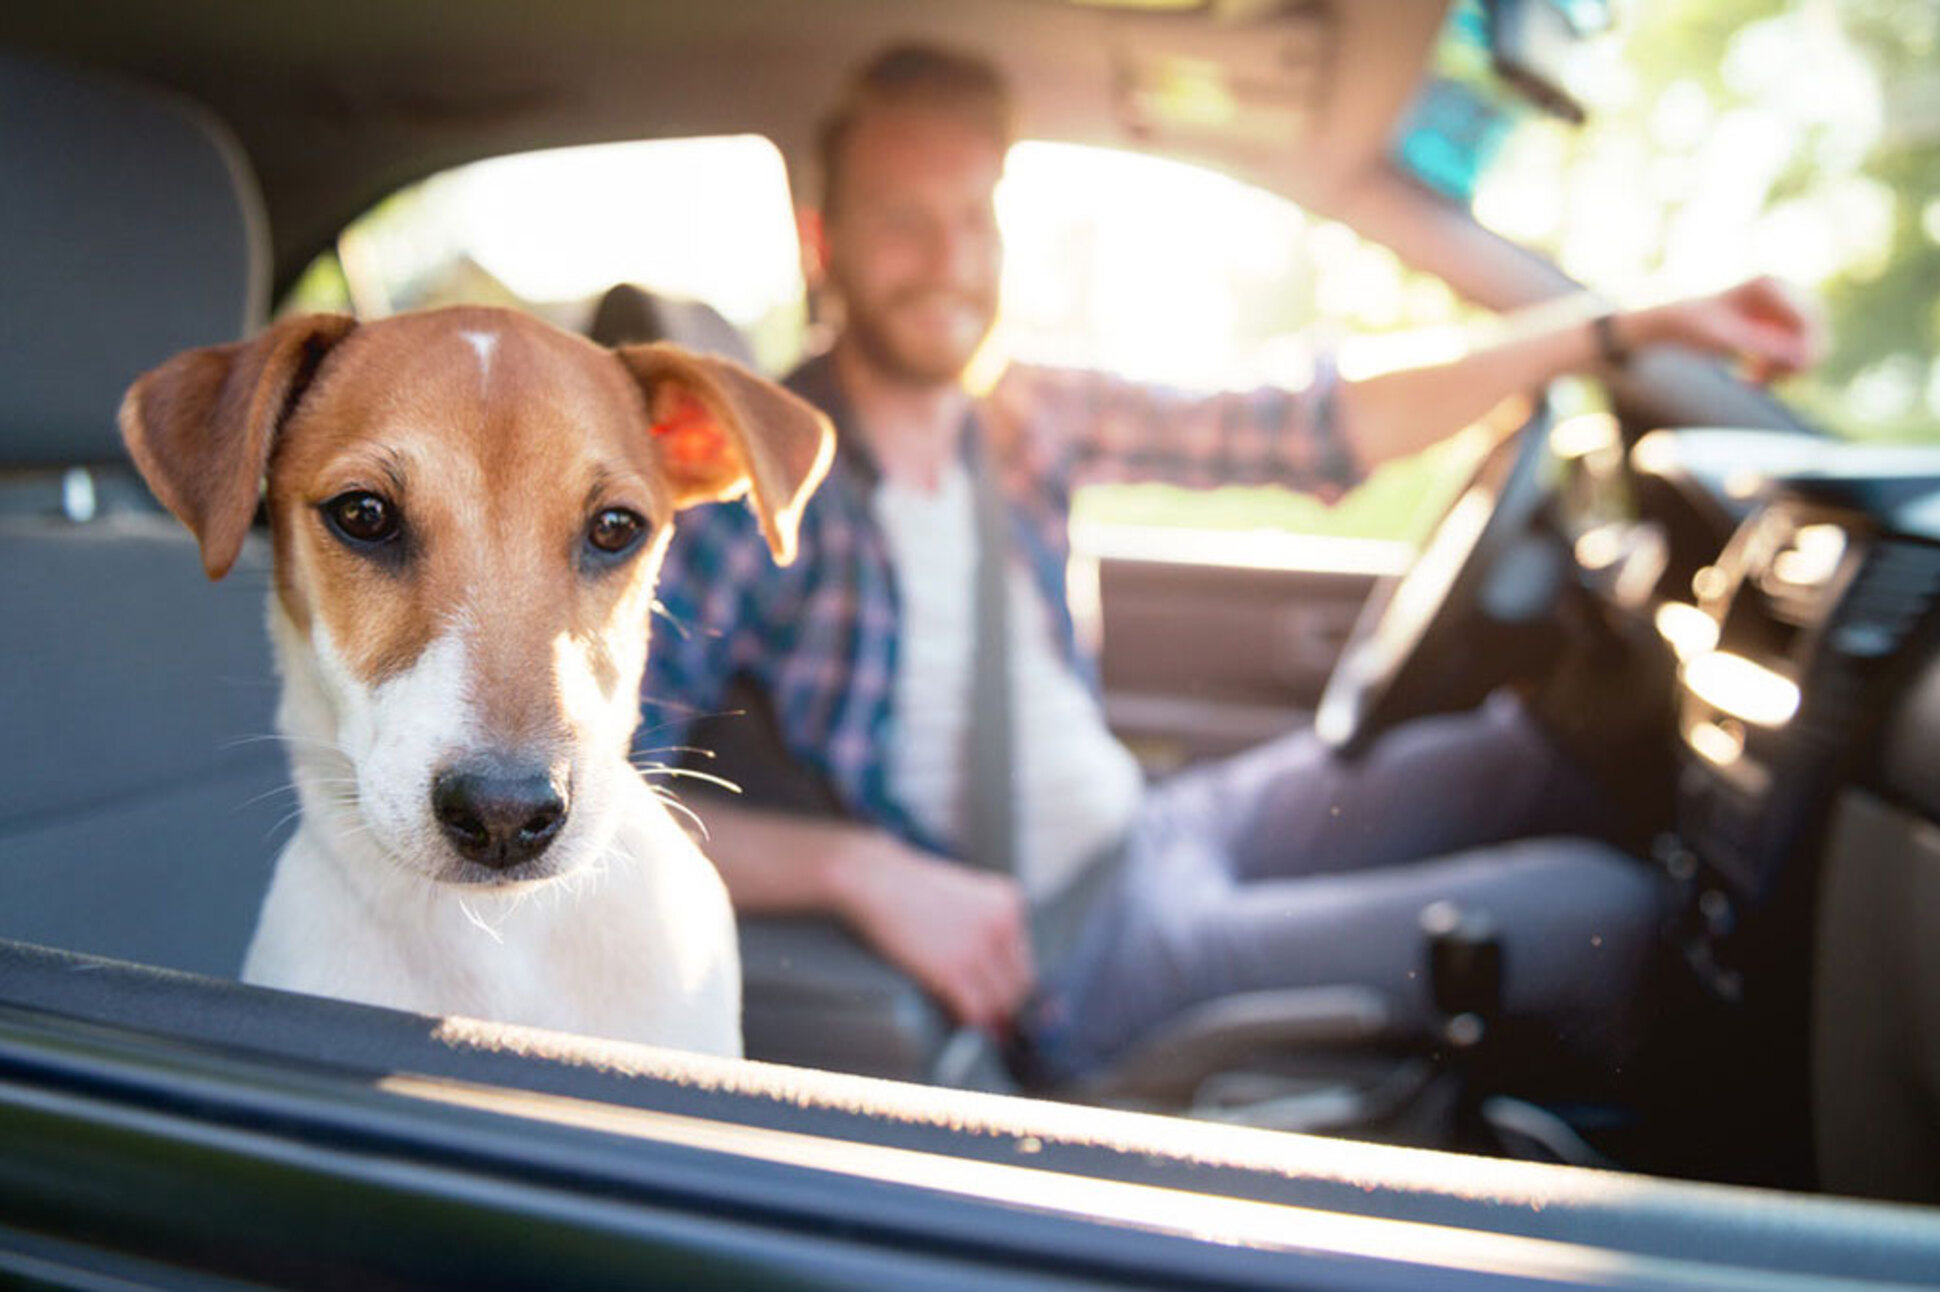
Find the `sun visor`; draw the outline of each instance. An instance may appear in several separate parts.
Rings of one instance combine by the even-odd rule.
[[[1190,15],[1126,14],[1112,25],[1113,69],[1117,113],[1126,132],[1141,143],[1173,152],[1253,159],[1277,158],[1313,135],[1321,115],[1336,55],[1337,23],[1331,7],[1309,4],[1278,5],[1229,3]]]

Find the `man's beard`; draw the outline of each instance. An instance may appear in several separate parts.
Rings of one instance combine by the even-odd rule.
[[[909,385],[935,385],[958,382],[994,323],[995,301],[967,292],[944,292],[931,288],[908,290],[889,299],[879,308],[857,309],[850,298],[844,297],[844,333],[870,365],[887,378]],[[946,341],[935,344],[912,344],[899,334],[894,319],[898,311],[909,304],[937,295],[947,295],[954,303],[974,309],[979,321],[975,336],[959,346]]]

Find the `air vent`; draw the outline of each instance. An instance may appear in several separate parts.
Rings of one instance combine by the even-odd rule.
[[[1826,634],[1825,645],[1834,652],[1857,660],[1885,659],[1896,653],[1912,629],[1925,617],[1940,594],[1940,547],[1901,542],[1887,542],[1876,545],[1849,589]]]
[[[1842,747],[1866,711],[1867,693],[1880,665],[1895,656],[1940,599],[1940,547],[1904,542],[1882,541],[1873,545],[1826,627],[1804,694],[1799,724],[1813,735]]]

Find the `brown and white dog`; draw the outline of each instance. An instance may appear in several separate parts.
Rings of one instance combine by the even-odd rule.
[[[740,981],[733,919],[721,879],[628,761],[658,569],[677,509],[746,492],[778,561],[791,560],[800,508],[827,468],[834,440],[825,420],[806,403],[730,364],[659,344],[608,351],[514,311],[465,308],[410,314],[364,325],[336,315],[289,318],[247,342],[185,352],[139,379],[124,398],[119,422],[133,457],[159,499],[195,534],[210,578],[228,572],[265,497],[275,556],[269,623],[284,684],[279,711],[303,816],[276,867],[243,972],[252,982],[441,1015],[456,1014],[725,1054],[740,1053]]]

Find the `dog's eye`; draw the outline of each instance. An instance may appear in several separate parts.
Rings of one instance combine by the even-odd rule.
[[[623,508],[608,508],[597,513],[591,521],[587,534],[587,542],[599,552],[610,555],[624,554],[638,544],[647,531],[647,521],[637,513]]]
[[[343,538],[358,544],[378,544],[394,539],[400,532],[401,524],[398,509],[383,497],[367,491],[350,491],[323,503],[322,512],[329,526]]]

